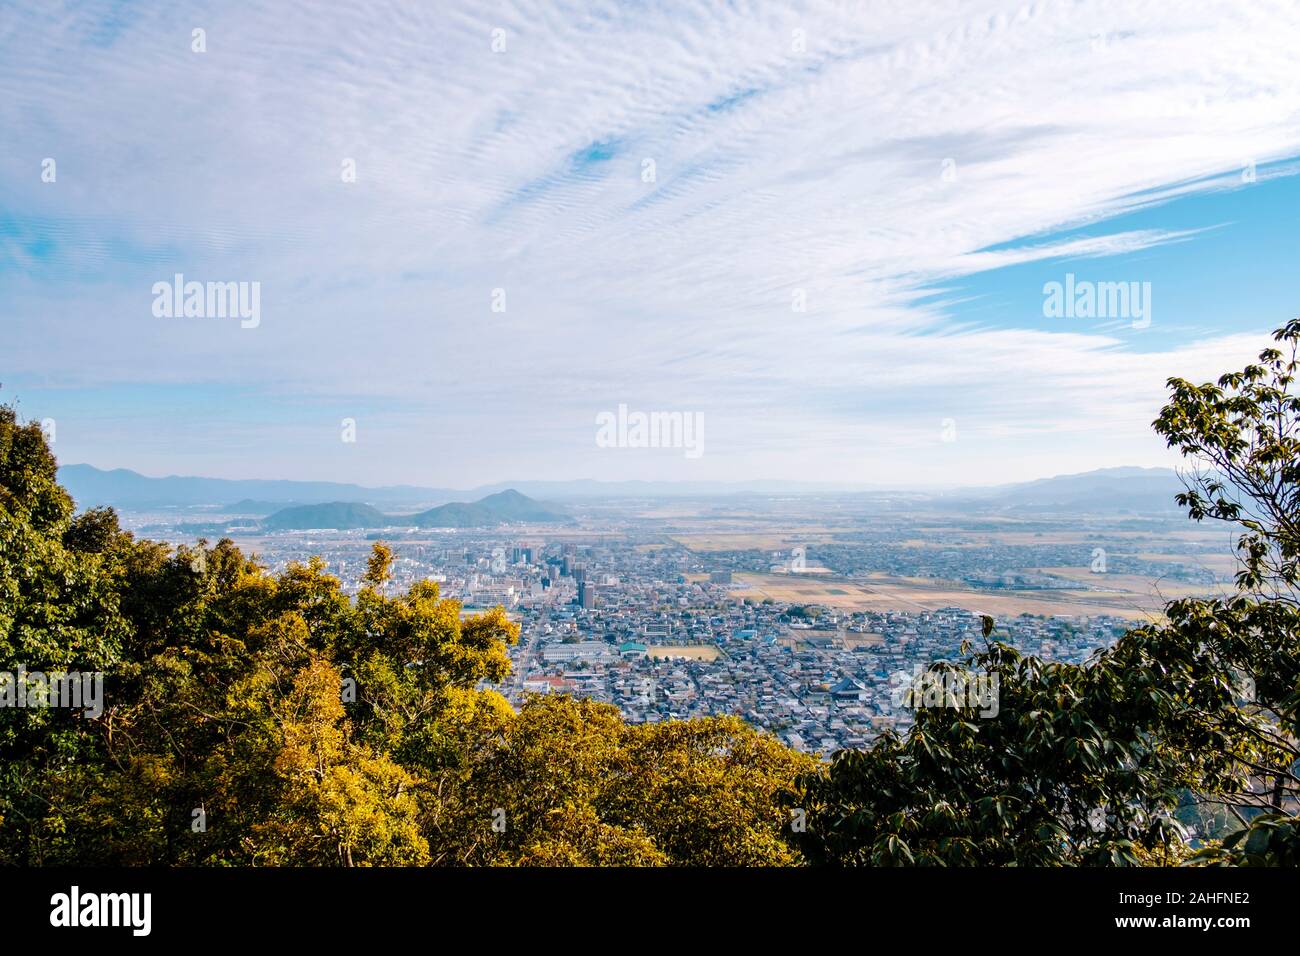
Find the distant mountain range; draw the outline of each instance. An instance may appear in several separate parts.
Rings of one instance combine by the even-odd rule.
[[[374,507],[366,504],[343,502],[324,503],[296,506],[278,510],[261,522],[261,527],[267,530],[296,530],[327,529],[346,530],[362,528],[373,528],[391,526],[395,522]]]
[[[677,497],[746,493],[791,493],[862,490],[853,486],[771,481],[729,482],[658,482],[636,481],[604,482],[591,480],[502,482],[465,489],[452,489],[403,485],[373,487],[333,482],[245,479],[239,480],[173,476],[154,478],[126,469],[103,470],[87,464],[69,464],[59,468],[59,480],[82,508],[104,505],[137,510],[178,507],[207,508],[226,514],[266,515],[290,505],[360,502],[377,507],[425,507],[512,490],[543,499],[611,497]]]
[[[208,506],[225,509],[237,501],[241,507],[271,505],[271,510],[293,503],[319,503],[348,500],[357,500],[377,504],[429,504],[452,499],[458,492],[410,486],[365,487],[348,483],[283,480],[238,480],[171,476],[159,478],[148,477],[127,469],[102,470],[86,464],[72,464],[59,467],[58,478],[81,507],[108,505],[121,508],[195,507]],[[233,513],[259,513],[241,510]]]
[[[81,508],[103,505],[138,511],[160,508],[196,508],[229,515],[269,516],[279,523],[329,519],[306,527],[373,527],[370,522],[419,519],[429,522],[417,526],[475,527],[481,519],[492,518],[473,509],[502,492],[551,500],[605,498],[672,498],[728,496],[857,495],[904,499],[944,509],[1030,513],[1160,513],[1178,510],[1173,496],[1183,489],[1176,473],[1166,468],[1111,468],[1015,484],[935,492],[815,482],[753,481],[737,482],[567,481],[509,482],[462,490],[404,485],[369,487],[346,483],[282,480],[235,480],[189,477],[150,478],[125,469],[106,471],[82,463],[60,467],[59,478]],[[401,509],[426,509],[407,516],[393,513]],[[499,520],[549,520],[504,517]]]
[[[633,481],[606,482],[587,479],[564,481],[504,481],[461,490],[403,485],[372,487],[335,482],[187,477],[148,477],[127,469],[103,470],[87,464],[68,464],[59,468],[59,480],[82,508],[105,505],[134,510],[181,507],[206,508],[225,514],[265,515],[290,505],[360,502],[379,508],[423,507],[481,497],[510,489],[540,499],[698,497],[703,496],[757,494],[851,493],[864,491],[865,485],[760,480],[737,482],[701,481],[675,482]]]
[[[1079,474],[1059,476],[1025,483],[959,491],[943,497],[943,506],[963,510],[1001,510],[1014,512],[1097,513],[1155,513],[1180,511],[1174,496],[1186,489],[1175,472],[1165,468],[1120,467],[1096,470]]]
[[[520,522],[558,524],[572,523],[572,519],[512,489],[508,489],[469,503],[449,503],[412,514],[386,514],[367,504],[340,502],[295,506],[279,510],[265,519],[261,525],[264,530],[358,529],[396,527],[451,528],[491,527],[498,524]]]

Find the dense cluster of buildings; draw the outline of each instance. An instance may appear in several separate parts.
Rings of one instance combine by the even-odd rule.
[[[397,553],[390,587],[395,591],[422,580],[437,580],[444,596],[461,600],[466,613],[500,605],[521,625],[521,640],[511,651],[514,673],[498,689],[517,705],[533,693],[565,693],[591,697],[616,705],[630,721],[657,721],[732,713],[772,732],[796,748],[821,753],[864,744],[886,729],[905,729],[913,718],[900,696],[901,683],[934,660],[959,658],[963,640],[981,641],[980,617],[960,608],[910,612],[853,612],[743,597],[733,579],[738,571],[780,569],[792,556],[760,551],[696,553],[659,534],[570,535],[568,540],[518,539],[505,532],[449,531],[399,535],[358,532],[284,534],[252,546],[272,571],[320,554],[348,592],[357,591],[374,540],[383,537]],[[1123,632],[1124,621],[1114,618],[1022,617],[999,621],[998,637],[1028,652],[1054,660],[1080,662]],[[815,558],[825,566],[853,564],[853,545],[818,547]],[[977,576],[969,562],[952,570],[943,565],[943,551],[930,551],[935,570]],[[896,560],[897,551],[879,550],[873,569]],[[1021,554],[1011,566],[1028,564]],[[1034,554],[1032,560],[1058,557]]]
[[[981,640],[980,617],[959,607],[926,612],[855,612],[739,597],[733,574],[752,564],[766,572],[789,557],[748,551],[741,562],[729,560],[730,552],[700,555],[661,538],[522,543],[485,534],[449,534],[439,541],[396,542],[395,588],[432,577],[468,611],[502,605],[521,626],[521,642],[511,650],[513,673],[498,689],[517,705],[530,694],[563,693],[594,698],[616,705],[629,720],[640,723],[731,713],[774,733],[796,748],[821,753],[861,746],[886,729],[905,729],[913,718],[900,693],[907,679],[934,660],[960,658],[963,640]],[[1081,662],[1093,651],[1114,641],[1126,626],[1120,618],[1021,617],[1000,621],[997,637],[1047,659]],[[338,551],[338,570],[348,588],[356,586],[371,542],[358,534],[352,558]],[[303,550],[319,550],[321,542],[310,542]]]
[[[669,613],[658,618],[667,626],[663,632],[636,633],[637,622],[620,613],[536,609],[525,614],[524,638],[514,652],[516,676],[503,690],[517,703],[527,693],[566,693],[588,696],[615,704],[631,721],[656,721],[732,713],[774,733],[796,748],[824,753],[861,746],[885,729],[906,729],[913,716],[900,693],[921,669],[936,659],[959,659],[963,640],[982,640],[980,617],[958,608],[918,613],[838,613],[825,608],[813,624],[790,616],[789,605],[734,602],[711,614]],[[1074,619],[1021,617],[1007,622],[995,635],[1025,651],[1053,660],[1080,662],[1123,632],[1124,622],[1111,618]]]

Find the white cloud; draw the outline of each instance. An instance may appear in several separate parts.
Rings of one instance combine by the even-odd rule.
[[[940,479],[954,468],[1043,473],[1090,454],[1098,464],[1151,463],[1161,452],[1149,429],[1167,374],[1213,374],[1264,343],[1232,336],[1142,352],[1114,330],[972,329],[913,299],[917,287],[1037,258],[1109,255],[1195,237],[1194,230],[1143,230],[1054,244],[1029,238],[1131,209],[1142,189],[1161,197],[1215,187],[1207,178],[1300,153],[1300,78],[1294,69],[1300,11],[1293,3],[808,3],[801,5],[465,3],[130,8],[109,24],[83,5],[17,17],[0,37],[6,90],[0,120],[14,144],[0,158],[8,209],[54,243],[67,282],[24,281],[43,268],[27,242],[0,232],[0,281],[9,282],[12,373],[50,383],[208,382],[316,402],[397,399],[376,433],[388,438],[365,462],[340,463],[312,437],[245,421],[245,432],[268,435],[232,464],[213,433],[177,437],[202,466],[241,474],[339,467],[362,479],[457,483],[522,476],[854,477],[863,463],[904,479]],[[603,454],[592,443],[594,413],[622,401],[648,408],[700,408],[710,419],[708,453],[700,462]],[[148,285],[172,273],[263,282],[263,324],[254,333],[199,324],[161,328],[149,312]],[[929,439],[951,407],[963,437],[939,449]],[[427,436],[469,445],[450,465]],[[59,159],[57,186],[38,180],[43,156]],[[208,52],[190,52],[192,28],[206,29]],[[490,312],[490,293],[507,289],[507,313]],[[340,182],[343,159],[356,159],[358,182]],[[505,30],[506,52],[492,53],[491,31]],[[131,452],[125,423],[110,447]],[[790,311],[797,289],[807,294],[808,312]],[[642,182],[643,160],[655,161],[656,182]]]

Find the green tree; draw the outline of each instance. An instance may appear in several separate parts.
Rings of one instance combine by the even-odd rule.
[[[565,863],[589,865],[791,865],[800,859],[782,833],[789,815],[778,803],[777,794],[791,785],[798,774],[813,769],[814,762],[732,716],[639,725],[627,725],[611,705],[561,696],[534,696],[515,716],[504,721],[499,737],[479,738],[465,767],[443,780],[435,854],[460,862],[525,865]]]
[[[380,540],[373,545],[371,556],[368,560],[367,571],[363,578],[363,582],[368,586],[377,590],[382,590],[391,578],[394,559],[394,553],[388,545]]]
[[[17,695],[20,680],[34,692],[38,686],[31,674],[95,674],[112,668],[129,629],[107,570],[109,562],[101,553],[118,535],[112,512],[98,512],[73,522],[73,502],[56,481],[56,463],[37,424],[19,422],[14,408],[0,405],[0,668],[5,686],[0,692]],[[0,857],[32,865],[48,861],[44,848],[66,842],[66,808],[82,787],[94,784],[81,768],[98,745],[97,724],[81,711],[67,708],[5,708],[0,709]],[[38,844],[14,837],[22,833],[43,833],[47,842]]]
[[[1171,378],[1171,397],[1153,427],[1189,459],[1188,491],[1178,497],[1193,520],[1220,520],[1239,526],[1237,592],[1229,598],[1171,601],[1164,622],[1133,630],[1081,667],[1024,657],[985,630],[986,645],[956,664],[936,663],[931,672],[997,676],[1001,690],[997,716],[984,720],[969,708],[921,708],[907,735],[887,734],[867,751],[838,753],[828,769],[804,776],[787,800],[807,811],[807,830],[796,838],[811,860],[839,864],[1130,864],[1184,862],[1192,852],[1174,813],[1191,805],[1225,808],[1243,829],[1195,855],[1190,862],[1281,863],[1296,860],[1297,709],[1300,704],[1300,604],[1296,596],[1300,401],[1294,379],[1300,320],[1274,334],[1282,348],[1266,349],[1257,364],[1202,386]]]
[[[480,686],[506,678],[519,629],[500,608],[468,617],[430,581],[389,597],[393,552],[376,542],[361,591],[351,599],[317,557],[273,575],[228,540],[173,548],[123,533],[109,509],[74,515],[40,430],[0,408],[0,669],[94,669],[104,672],[105,707],[97,718],[54,709],[0,710],[0,864],[295,865],[790,863],[798,857],[783,837],[776,795],[813,763],[731,718],[642,728],[626,725],[613,708],[559,697],[529,704],[518,715],[498,693]],[[503,833],[492,828],[498,809],[509,823]]]
[[[1241,530],[1235,547],[1239,558],[1236,595],[1221,600],[1173,602],[1168,611],[1172,626],[1196,643],[1196,651],[1232,675],[1241,705],[1214,714],[1196,713],[1196,718],[1216,725],[1230,742],[1238,786],[1208,795],[1210,804],[1227,807],[1247,827],[1198,855],[1198,861],[1243,863],[1294,862],[1300,857],[1300,828],[1294,815],[1300,807],[1300,572],[1300,397],[1296,390],[1297,350],[1300,345],[1300,320],[1293,320],[1274,334],[1277,344],[1240,372],[1226,373],[1215,383],[1193,384],[1177,377],[1168,382],[1174,396],[1155,423],[1156,430],[1195,464],[1186,477],[1187,491],[1178,498],[1194,519],[1224,522]]]

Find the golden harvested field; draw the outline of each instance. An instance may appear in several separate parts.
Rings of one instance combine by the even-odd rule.
[[[882,645],[886,642],[883,635],[876,633],[862,633],[849,631],[845,631],[843,635],[844,642],[847,647],[851,649],[859,646],[873,646]]]
[[[834,632],[835,640],[848,649],[866,646],[879,646],[885,643],[884,635],[873,633],[861,633],[844,630],[833,632],[822,630],[811,631],[791,631],[778,639],[778,644],[796,650],[804,649],[815,646],[808,641],[809,635],[823,637]]]
[[[1206,569],[1226,578],[1231,578],[1239,568],[1237,557],[1226,549],[1221,553],[1140,552],[1133,555],[1138,559],[1143,560],[1177,562]]]
[[[937,532],[950,534],[954,532],[967,536],[973,541],[999,542],[1008,545],[1057,544],[1076,544],[1103,545],[1117,541],[1151,538],[1154,532],[1148,529],[1127,529],[1107,527],[1103,529],[1072,531],[1048,531],[1044,532],[1007,530],[981,531],[946,528],[936,528]],[[1160,529],[1158,534],[1161,541],[1168,541],[1172,545],[1213,543],[1216,547],[1223,539],[1207,529],[1192,530],[1172,530]]]
[[[1223,588],[1217,589],[1164,578],[1153,579],[1139,575],[1130,575],[1111,573],[1093,574],[1089,569],[1073,567],[1044,567],[1036,570],[1078,582],[1084,587],[1100,589],[1109,592],[1134,593],[1145,593],[1161,596],[1166,600],[1188,597],[1204,596],[1222,592]]]
[[[648,656],[658,660],[678,658],[709,661],[715,660],[722,656],[721,650],[716,645],[650,645],[648,649]]]
[[[680,533],[672,535],[672,539],[684,547],[694,552],[745,550],[760,550],[773,551],[788,550],[796,546],[823,543],[831,540],[824,528],[802,533],[777,534],[771,533],[736,533],[712,531],[697,533]]]
[[[955,606],[1000,617],[1023,614],[1080,616],[1109,615],[1138,620],[1157,618],[1165,601],[1149,590],[1125,590],[1118,581],[1109,581],[1105,591],[977,590],[948,582],[873,576],[861,582],[836,577],[813,580],[786,575],[736,574],[736,581],[746,587],[731,593],[732,600],[767,598],[783,602],[817,604],[850,611],[889,611],[912,612]]]

